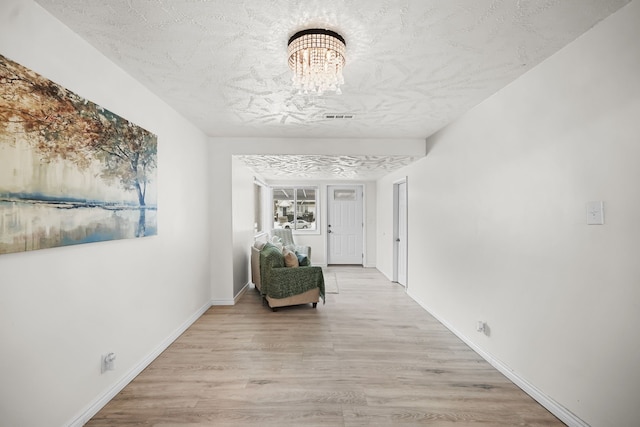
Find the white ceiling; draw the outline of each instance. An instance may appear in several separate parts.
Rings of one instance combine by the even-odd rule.
[[[222,0],[36,0],[47,10],[204,131],[211,136],[311,138],[426,138],[461,115],[576,38],[604,18],[626,4],[629,0]],[[291,89],[286,54],[287,39],[298,30],[312,27],[329,28],[343,35],[348,46],[342,94],[313,97],[298,95]],[[345,113],[356,115],[353,119],[325,119],[324,114]]]

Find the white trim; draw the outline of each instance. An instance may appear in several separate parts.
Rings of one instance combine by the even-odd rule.
[[[406,176],[393,182],[393,233],[392,237],[393,251],[393,266],[392,281],[397,283],[404,287],[408,290],[408,224],[408,177]],[[401,284],[398,280],[399,276],[399,267],[398,263],[399,251],[399,244],[397,240],[399,236],[399,221],[400,223],[399,212],[400,186],[401,184],[405,184],[404,198],[405,202],[405,227],[407,227],[404,244],[406,248],[405,253],[405,283]]]
[[[457,330],[450,324],[431,310],[427,305],[423,303],[408,290],[407,294],[438,321],[464,342],[479,355],[521,389],[562,421],[570,427],[590,427],[587,423],[582,420],[576,415],[556,401],[518,374],[510,367],[484,350]]]
[[[235,299],[215,299],[217,300],[212,300],[211,303],[212,306],[230,306],[235,305]]]
[[[363,236],[362,235],[363,240],[362,245],[363,245],[362,250],[363,255],[362,258],[362,265],[364,268],[368,264],[367,237],[367,233],[368,229],[367,224],[367,211],[366,207],[367,205],[366,194],[366,190],[367,186],[363,183],[364,184],[358,184],[361,186],[362,198],[362,207],[361,205],[362,213],[362,218],[363,226],[362,230]]]
[[[269,234],[268,232],[262,231],[254,235],[254,242],[266,236],[268,239]]]
[[[408,177],[406,176],[403,177],[398,179],[391,184],[399,184],[406,183],[408,179]]]
[[[245,292],[252,286],[252,282],[250,281],[245,284],[245,285],[234,297],[233,299],[219,299],[211,301],[211,306],[230,306],[235,305]]]
[[[250,280],[238,293],[234,298],[234,305],[238,302],[241,297],[245,294],[247,290],[251,288],[252,283]]]
[[[267,183],[259,177],[255,176],[254,177],[254,183],[255,183],[261,186],[265,187],[269,187]]]
[[[147,367],[165,350],[200,317],[211,307],[211,302],[208,302],[199,309],[143,359],[137,364],[130,369],[128,373],[104,393],[95,399],[79,414],[66,424],[68,427],[80,427],[84,425],[95,415]]]

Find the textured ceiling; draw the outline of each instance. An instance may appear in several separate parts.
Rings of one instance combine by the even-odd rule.
[[[211,136],[280,137],[426,138],[552,54],[630,0],[223,0],[36,0],[47,10]],[[344,72],[346,82],[341,96],[303,97],[291,90],[286,48],[289,35],[309,26],[329,28],[343,34],[347,44],[347,61]],[[324,119],[325,113],[352,113],[356,118],[347,120]]]
[[[387,174],[411,163],[420,158],[411,156],[356,156],[298,155],[241,155],[237,157],[256,173],[267,180],[287,179],[293,177],[304,180],[342,179],[375,180]]]
[[[582,34],[598,22],[626,4],[629,0],[241,0],[35,0],[43,7],[209,135],[227,137],[334,138],[426,138],[452,121]],[[298,30],[312,27],[328,28],[345,36],[347,48],[343,95],[299,96],[292,89],[286,55],[287,39]],[[351,114],[353,119],[325,119],[326,114]],[[388,159],[393,165],[398,159]]]

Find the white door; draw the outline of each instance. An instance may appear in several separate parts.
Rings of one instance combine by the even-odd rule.
[[[327,264],[363,264],[363,219],[362,186],[328,186],[327,196],[328,204],[327,233],[328,238]]]
[[[406,180],[394,184],[394,198],[395,202],[394,211],[394,254],[395,252],[394,263],[395,281],[403,286],[407,286],[407,260],[408,248],[407,241],[408,237],[407,228],[407,185]]]

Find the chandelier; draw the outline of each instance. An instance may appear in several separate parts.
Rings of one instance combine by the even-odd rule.
[[[344,38],[336,32],[324,29],[307,29],[296,33],[288,41],[288,62],[293,74],[292,80],[294,88],[298,89],[299,93],[311,93],[321,95],[326,91],[331,91],[341,95],[340,85],[344,83],[342,72],[345,61],[346,44]]]

